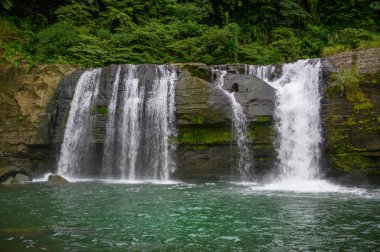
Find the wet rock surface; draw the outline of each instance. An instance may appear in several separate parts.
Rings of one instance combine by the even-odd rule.
[[[47,184],[52,185],[64,185],[69,183],[66,179],[61,176],[57,175],[49,175],[48,179]]]

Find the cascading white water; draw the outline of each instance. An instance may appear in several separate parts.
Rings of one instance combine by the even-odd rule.
[[[321,64],[319,60],[315,61],[311,60],[301,60],[294,63],[286,64],[282,65],[282,73],[281,77],[273,81],[268,80],[270,75],[274,70],[273,66],[268,66],[260,67],[250,66],[249,73],[263,79],[276,89],[276,93],[277,99],[275,112],[276,122],[276,126],[279,136],[278,157],[279,161],[280,179],[284,181],[306,181],[318,179],[320,152],[320,146],[322,139],[321,133],[320,110],[320,105],[321,95],[319,91],[319,87],[321,71]]]
[[[117,67],[109,100],[102,162],[100,169],[90,165],[85,160],[94,161],[98,159],[88,148],[93,143],[92,136],[92,127],[94,123],[96,100],[99,91],[99,81],[101,70],[97,69],[83,73],[77,83],[66,127],[58,168],[58,173],[71,178],[96,175],[101,174],[109,178],[133,180],[138,179],[153,179],[168,180],[176,167],[172,154],[176,146],[170,138],[176,136],[175,119],[175,88],[177,81],[177,69],[171,66],[163,65],[158,66],[150,65],[122,65]],[[102,90],[106,89],[108,83],[102,83]]]
[[[106,126],[106,133],[104,146],[103,159],[103,173],[108,177],[110,177],[112,173],[112,166],[114,165],[115,153],[115,145],[116,141],[115,136],[115,119],[116,109],[118,97],[119,84],[120,78],[121,66],[118,66],[117,69],[114,82],[113,82],[111,98],[108,107],[108,116]]]
[[[120,124],[121,140],[120,157],[118,165],[121,174],[121,178],[124,179],[134,180],[136,177],[135,170],[136,172],[136,162],[140,143],[141,127],[141,120],[140,113],[144,92],[139,92],[139,80],[136,73],[137,67],[133,65],[127,65],[125,70],[126,70],[125,76],[123,82],[124,86],[123,109],[121,125]]]
[[[275,66],[270,65],[264,66],[258,66],[250,65],[248,70],[248,74],[251,75],[256,76],[256,77],[261,79],[267,81],[269,80],[270,76],[275,70]]]
[[[176,132],[174,124],[175,120],[175,85],[177,81],[177,76],[176,69],[167,66],[161,65],[156,67],[156,78],[153,84],[152,90],[150,94],[147,98],[145,110],[146,118],[146,135],[146,153],[149,158],[148,165],[151,169],[150,174],[155,179],[168,180],[170,175],[175,169],[175,164],[172,158],[172,152],[175,147],[173,142],[171,142],[169,138],[176,135]]]
[[[78,81],[73,99],[71,103],[71,107],[64,134],[64,136],[58,163],[58,174],[71,177],[80,175],[83,164],[83,162],[88,154],[92,135],[92,128],[95,116],[93,112],[94,105],[98,94],[99,80],[101,69],[93,69],[95,70],[90,70],[83,73]]]
[[[239,157],[238,162],[238,168],[240,175],[241,181],[247,181],[250,177],[250,175],[253,163],[253,156],[251,144],[251,141],[248,130],[248,125],[246,117],[241,106],[237,101],[235,97],[233,92],[231,93],[224,89],[224,76],[228,73],[225,71],[219,71],[213,70],[213,75],[217,72],[217,78],[215,82],[215,86],[225,94],[229,101],[231,106],[232,112],[232,117],[233,131],[236,139],[236,143],[238,148],[238,153]]]

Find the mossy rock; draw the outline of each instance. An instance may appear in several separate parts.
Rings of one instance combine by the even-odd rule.
[[[195,145],[214,144],[230,144],[233,140],[233,136],[230,129],[224,127],[220,128],[208,127],[179,127],[179,134],[177,140],[179,144]]]
[[[201,63],[199,64],[193,63],[191,64],[186,64],[181,67],[184,69],[185,69],[190,72],[191,76],[199,78],[204,80],[208,82],[210,82],[212,77],[212,73],[211,68],[206,65]]]
[[[48,179],[47,184],[52,185],[64,185],[69,183],[66,179],[61,176],[57,175],[49,175]]]

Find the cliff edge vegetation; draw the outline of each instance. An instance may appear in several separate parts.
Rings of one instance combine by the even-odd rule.
[[[294,61],[301,58],[313,58],[361,48],[376,47],[380,45],[379,29],[380,25],[380,1],[365,0],[357,1],[336,0],[332,1],[308,0],[151,0],[144,1],[138,0],[70,0],[38,1],[4,0],[0,3],[0,62],[16,66],[22,63],[37,64],[55,63],[62,64],[78,64],[89,67],[121,63],[135,63],[201,62],[208,64],[220,64],[236,62],[254,64],[269,64]]]

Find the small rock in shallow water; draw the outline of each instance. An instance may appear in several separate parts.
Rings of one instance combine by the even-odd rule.
[[[31,181],[30,177],[26,175],[20,173],[16,174],[16,175],[14,179],[15,180],[20,184],[24,184],[30,181]]]
[[[8,179],[9,177],[13,176],[18,173],[22,172],[24,171],[20,168],[13,166],[7,166],[5,167],[1,167],[0,170],[0,181],[4,181]]]
[[[69,183],[66,179],[61,176],[57,175],[49,175],[47,183],[50,185],[63,185]]]
[[[0,184],[6,185],[15,185],[24,184],[31,180],[29,176],[25,175],[23,170],[20,168],[15,167],[11,166],[6,167],[0,168],[0,181],[2,181],[3,182]]]

